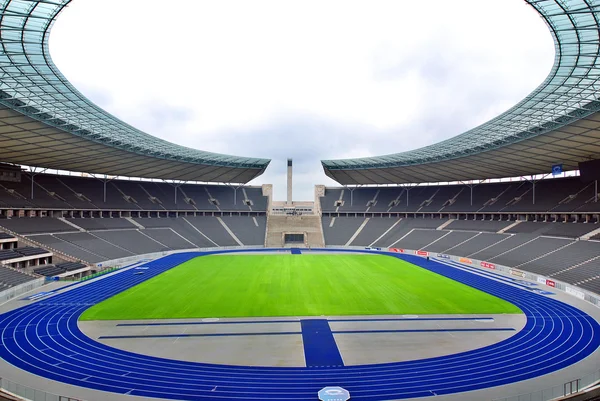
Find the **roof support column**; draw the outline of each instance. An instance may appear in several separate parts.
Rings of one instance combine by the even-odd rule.
[[[31,178],[31,190],[30,197],[32,201],[34,198],[34,180],[35,176],[46,171],[47,170],[46,168],[39,171],[36,171],[36,169],[34,166],[29,173]]]
[[[177,204],[177,194],[179,187],[180,187],[184,184],[188,182],[187,181],[181,182],[169,182],[165,180],[162,181],[169,184],[174,187],[174,204]]]
[[[93,177],[102,182],[103,182],[103,202],[106,203],[107,187],[107,183],[115,179],[117,177],[108,178],[108,175],[104,174],[103,178],[99,178],[92,174],[92,178]]]
[[[360,185],[353,188],[347,187],[349,186],[344,186],[346,189],[350,191],[350,206],[353,206],[353,193]]]
[[[467,183],[461,181],[461,183],[470,188],[470,204],[472,207],[473,203],[473,188],[479,185],[485,181],[485,178],[484,180],[480,180],[478,183],[474,184],[473,182]]]
[[[177,195],[179,187],[184,184],[175,184],[173,185],[174,189],[174,204],[177,204]]]
[[[532,204],[535,205],[535,193],[536,183],[544,179],[549,175],[552,173],[549,173],[544,175],[541,178],[535,179],[533,175],[532,176],[531,175],[529,179],[525,177],[521,177],[532,184]]]
[[[233,189],[234,193],[234,201],[233,203],[235,207],[237,204],[237,190],[243,187],[245,185],[234,186],[230,184],[225,184],[229,187]]]
[[[407,198],[406,203],[407,209],[409,205],[409,191],[415,187],[405,187]]]

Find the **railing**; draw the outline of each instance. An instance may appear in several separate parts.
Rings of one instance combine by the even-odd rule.
[[[600,370],[589,375],[558,385],[534,392],[511,397],[494,399],[494,401],[547,401],[576,395],[581,393],[582,391],[600,384]]]
[[[79,399],[55,394],[36,389],[31,387],[14,382],[5,378],[0,378],[0,388],[10,394],[22,398],[33,401],[82,401]]]
[[[119,270],[119,268],[115,267],[109,267],[99,272],[78,278],[68,277],[62,277],[58,280],[62,281],[66,281],[81,282],[96,278],[103,275]]]
[[[188,252],[200,252],[224,250],[259,249],[265,247],[261,245],[246,245],[242,246],[230,246],[214,247],[194,248],[166,251],[162,251],[144,254],[134,255],[128,257],[104,261],[95,264],[96,267],[100,268],[113,267],[118,268],[142,261],[148,261],[172,254]]]

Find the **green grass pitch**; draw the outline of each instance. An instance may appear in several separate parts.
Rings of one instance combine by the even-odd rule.
[[[391,256],[350,254],[340,255],[311,255],[270,254],[266,255],[215,255],[196,258],[93,306],[82,314],[81,320],[116,320],[228,317],[312,316],[414,314],[466,314],[521,313],[516,306],[493,296]]]

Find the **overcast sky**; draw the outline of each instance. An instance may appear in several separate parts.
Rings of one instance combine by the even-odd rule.
[[[275,200],[285,200],[285,158],[294,157],[295,173],[294,200],[312,200],[314,184],[336,184],[324,175],[319,160],[370,156],[405,151],[446,139],[484,122],[512,106],[541,83],[550,70],[555,51],[549,31],[536,12],[521,0],[433,0],[415,2],[394,0],[172,0],[76,0],[60,15],[51,34],[50,49],[54,61],[62,72],[82,92],[101,107],[147,133],[184,145],[208,151],[273,159],[265,174],[251,184],[274,183]]]

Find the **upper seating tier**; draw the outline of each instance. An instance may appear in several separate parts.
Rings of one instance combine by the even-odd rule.
[[[176,186],[163,182],[124,180],[111,180],[105,181],[89,177],[67,176],[44,174],[36,174],[33,180],[33,198],[31,176],[23,173],[21,182],[0,182],[0,207],[24,208],[71,209],[98,210],[97,209],[165,211],[171,210],[192,211],[252,211],[265,212],[267,208],[267,198],[263,196],[261,187],[236,187],[221,185],[184,184]]]
[[[566,213],[571,212],[600,212],[600,202],[594,202],[594,183],[584,183],[577,177],[540,180],[535,183],[535,197],[533,185],[530,181],[518,181],[480,184],[472,188],[466,185],[430,185],[411,187],[372,187],[350,188],[330,187],[325,189],[325,196],[320,199],[323,212],[330,213],[396,212],[401,213],[411,212],[446,213],[504,212],[508,213],[521,212],[525,213],[546,212]]]

